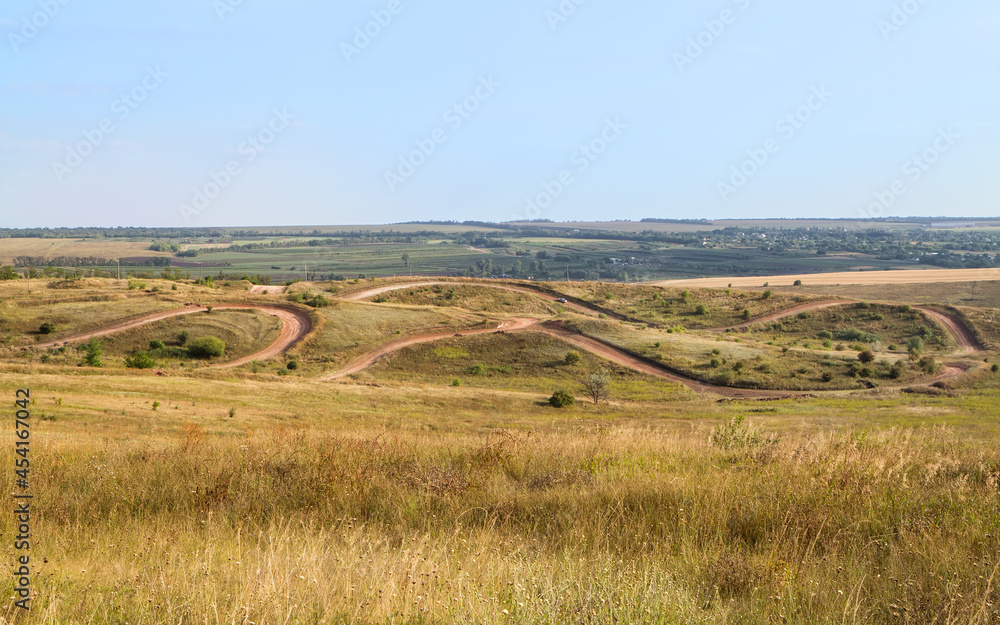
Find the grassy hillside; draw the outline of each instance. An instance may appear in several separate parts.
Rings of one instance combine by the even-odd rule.
[[[418,623],[475,622],[772,623],[784,619],[803,623],[990,622],[1000,617],[990,576],[996,565],[999,467],[991,458],[999,426],[989,400],[999,390],[995,381],[967,389],[956,399],[886,395],[803,402],[674,403],[668,410],[647,405],[547,409],[530,397],[467,388],[423,389],[314,384],[298,380],[193,384],[177,378],[85,378],[15,373],[3,377],[0,394],[31,384],[34,394],[37,504],[37,556],[48,559],[36,584],[36,608],[58,622],[285,622]],[[12,463],[12,445],[4,445],[0,461]],[[723,424],[749,413],[754,424]],[[9,575],[0,590],[11,592]]]
[[[369,374],[373,379],[440,387],[458,384],[464,387],[496,389],[539,393],[547,396],[558,390],[564,390],[576,396],[579,401],[588,401],[582,382],[593,373],[605,370],[611,378],[610,397],[616,401],[669,401],[691,398],[691,393],[685,388],[614,364],[573,347],[555,338],[539,333],[524,333],[513,335],[492,334],[452,339],[407,348],[385,359],[370,369]],[[579,361],[569,364],[566,359],[570,352],[579,356]]]
[[[799,294],[765,294],[765,288],[758,292],[727,289],[687,289],[586,282],[588,283],[554,284],[547,285],[558,291],[628,317],[664,327],[679,325],[689,329],[726,327],[743,323],[747,320],[769,314],[821,298]]]

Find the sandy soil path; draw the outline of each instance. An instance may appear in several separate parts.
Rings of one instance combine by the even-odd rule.
[[[276,341],[261,351],[235,361],[213,365],[219,368],[232,368],[257,360],[269,358],[287,351],[311,331],[312,321],[307,313],[293,309],[262,304],[224,304],[213,304],[213,310],[258,310],[278,317],[282,322],[282,329]],[[120,332],[168,318],[208,311],[205,307],[188,304],[185,308],[151,314],[107,327],[99,330],[67,337],[47,343],[35,345],[36,348],[47,348],[67,343],[84,341]]]
[[[774,286],[792,286],[796,280],[801,280],[806,289],[811,285],[860,285],[907,284],[945,282],[964,282],[1000,280],[1000,269],[927,269],[920,270],[866,271],[747,277],[725,277],[659,281],[647,283],[656,286],[664,286],[712,288],[726,288],[731,283],[733,287],[746,288],[763,288],[764,283]]]
[[[494,284],[454,281],[450,282],[442,281],[426,281],[422,282],[393,285],[375,288],[344,295],[341,299],[357,301],[392,291],[428,286],[443,285],[452,285],[475,286],[498,289],[530,295],[554,304],[560,296],[547,294],[530,288],[501,284]],[[560,305],[586,315],[593,316],[595,311],[570,300]]]
[[[949,315],[937,310],[931,308],[920,306],[915,306],[914,309],[919,310],[937,321],[946,328],[959,346],[961,353],[967,354],[971,354],[980,350],[980,346],[974,335],[963,323]]]
[[[333,380],[357,373],[367,368],[385,356],[408,346],[441,340],[447,338],[459,336],[467,336],[500,332],[512,332],[524,330],[538,324],[540,320],[529,318],[515,318],[501,324],[494,328],[472,330],[441,332],[409,336],[386,343],[373,351],[358,357],[352,361],[343,369],[335,373],[321,377],[320,380]]]

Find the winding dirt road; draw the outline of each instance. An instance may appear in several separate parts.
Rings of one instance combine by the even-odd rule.
[[[234,361],[213,365],[218,368],[231,368],[240,366],[256,360],[266,359],[288,351],[312,330],[312,320],[306,312],[284,307],[261,304],[230,304],[222,303],[213,305],[213,310],[259,310],[277,317],[281,320],[282,326],[278,339],[266,348],[252,355]],[[46,348],[73,342],[79,342],[124,331],[168,318],[208,311],[206,307],[194,305],[188,305],[181,309],[151,314],[107,327],[100,330],[84,333],[33,346],[37,348]]]
[[[515,318],[496,327],[486,329],[431,333],[406,337],[383,344],[374,351],[361,356],[349,363],[344,369],[332,374],[319,378],[321,380],[335,380],[362,371],[387,355],[411,345],[436,341],[447,338],[459,336],[466,336],[502,332],[514,332],[526,330],[538,324],[539,320],[530,318]]]
[[[743,389],[713,385],[673,372],[658,364],[632,355],[611,345],[573,331],[557,320],[540,323],[536,320],[518,319],[516,323],[504,329],[509,332],[526,331],[543,332],[623,366],[686,386],[699,393],[709,393],[738,398],[796,397],[825,391],[790,391]],[[440,340],[455,335],[448,333],[438,333],[410,337],[387,343],[374,352],[358,358],[341,371],[320,379],[327,380],[342,378],[367,368],[386,355],[410,345]],[[454,284],[472,284],[524,293],[545,299],[551,296],[530,289],[504,285],[438,281],[394,285],[365,290],[347,295],[342,299],[359,300],[396,290],[426,286]],[[940,323],[955,338],[962,354],[972,354],[980,349],[973,335],[964,325],[945,313],[924,307],[914,307]],[[763,316],[746,323],[731,327],[736,330],[806,312],[855,303],[853,300],[817,300]],[[948,363],[942,373],[929,381],[933,383],[963,374],[968,369]],[[570,302],[566,307],[593,312]],[[496,332],[490,329],[464,333],[465,334]],[[725,327],[715,331],[725,331]]]
[[[344,295],[340,299],[355,301],[377,296],[389,292],[427,286],[445,285],[474,286],[497,289],[524,294],[539,298],[549,303],[555,303],[583,314],[593,316],[595,311],[587,307],[569,300],[565,302],[557,302],[560,296],[546,294],[534,289],[504,284],[495,284],[455,281],[429,281],[424,282],[392,285],[364,290]]]

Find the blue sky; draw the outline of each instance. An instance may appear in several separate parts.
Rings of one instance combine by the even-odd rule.
[[[508,0],[502,3],[392,0],[352,3],[258,0],[173,0],[162,3],[61,0],[7,1],[0,18],[0,226],[359,224],[438,219],[507,221],[513,219],[589,220],[663,218],[838,217],[909,215],[995,216],[1000,214],[994,184],[1000,164],[1000,9],[995,0],[846,0],[836,3],[747,0],[677,3],[638,0]]]

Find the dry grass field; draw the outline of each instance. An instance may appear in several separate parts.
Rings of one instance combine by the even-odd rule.
[[[435,294],[402,293],[381,303],[339,301],[323,284],[296,285],[296,292],[325,292],[333,304],[314,310],[320,322],[306,341],[264,367],[172,369],[167,377],[148,371],[40,361],[40,354],[0,353],[0,396],[8,397],[12,422],[15,389],[31,388],[32,612],[27,618],[7,602],[0,612],[7,622],[151,624],[397,624],[727,623],[990,624],[1000,621],[1000,421],[996,409],[1000,376],[987,368],[914,393],[893,385],[768,401],[702,394],[585,354],[567,365],[569,346],[550,336],[527,333],[457,337],[403,349],[353,377],[331,382],[318,379],[350,359],[399,336],[496,324],[510,311],[462,309],[465,294],[473,309],[507,296],[463,289],[456,305],[438,305]],[[557,318],[639,336],[662,352],[744,358],[789,349],[821,360],[839,352],[803,346],[806,337],[843,322],[891,341],[907,338],[914,323],[901,309],[849,308],[814,313],[772,346],[773,337],[693,328],[680,332],[563,312]],[[217,289],[155,282],[161,291],[139,294],[108,281],[95,281],[83,290],[41,289],[29,298],[20,285],[0,285],[0,317],[19,333],[38,325],[51,307],[86,305],[88,319],[61,321],[78,329],[143,313],[133,301],[179,306],[186,302],[284,301],[285,295],[250,296],[243,285]],[[266,344],[269,326],[252,313],[219,310],[115,336],[105,351],[117,357],[186,323],[211,319]],[[0,487],[17,493],[13,426],[0,437]],[[597,405],[586,398],[581,381],[603,367],[612,374],[611,396]],[[962,308],[983,336],[1000,336],[995,308]],[[576,395],[576,404],[554,409],[546,400],[559,388]],[[14,515],[0,515],[0,533],[14,536]],[[0,596],[13,597],[14,577],[0,577]],[[925,350],[943,359],[953,347],[946,342]],[[105,300],[38,302],[105,295]],[[986,351],[974,357],[993,363],[998,352]],[[608,301],[631,301],[623,290]]]

